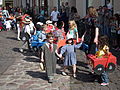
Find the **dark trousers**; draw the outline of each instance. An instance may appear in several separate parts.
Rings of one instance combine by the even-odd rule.
[[[120,47],[120,34],[118,34],[117,37],[117,42],[119,49]]]
[[[95,56],[96,50],[96,44],[95,43],[91,43],[87,46],[89,46],[88,53],[89,54],[94,54]]]
[[[52,58],[48,59],[49,60],[45,61],[46,69],[46,71],[48,78],[53,77],[56,72],[56,60],[54,59],[50,59]],[[49,56],[52,57],[52,56],[53,55]]]

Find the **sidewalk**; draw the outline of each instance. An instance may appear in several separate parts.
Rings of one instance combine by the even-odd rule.
[[[0,49],[0,68],[5,70],[1,70],[0,77],[0,90],[70,90],[70,84],[69,86],[70,78],[69,76],[63,76],[60,74],[56,74],[55,79],[57,81],[52,84],[48,83],[45,72],[43,72],[40,70],[39,63],[39,58],[35,56],[35,54],[31,52],[20,53],[18,50],[22,43],[21,41],[17,41],[16,38],[16,33],[13,31],[4,32],[0,32],[0,42],[1,40]],[[57,68],[60,68],[61,67],[57,65]],[[58,72],[59,69],[57,69]]]
[[[48,83],[45,72],[43,72],[40,70],[39,63],[39,58],[35,56],[35,54],[31,52],[27,53],[29,52],[22,53],[18,52],[18,48],[21,46],[22,42],[15,39],[16,35],[13,31],[8,31],[10,32],[4,32],[0,33],[0,40],[2,44],[0,44],[0,69],[3,69],[5,72],[1,75],[0,73],[0,90],[120,90],[120,52],[114,51],[114,50],[112,51],[117,58],[118,58],[117,62],[118,64],[116,69],[113,73],[109,73],[110,83],[108,86],[100,86],[100,82],[99,84],[98,81],[93,81],[93,77],[90,75],[89,74],[90,70],[86,68],[85,69],[86,58],[84,52],[77,50],[77,77],[76,79],[72,77],[68,76],[62,76],[59,71],[61,67],[57,65],[57,73],[55,78],[56,82],[52,83],[53,84]],[[4,67],[4,66],[7,68],[4,69]],[[3,70],[1,71],[3,72]],[[3,62],[5,63],[2,63]]]
[[[22,58],[18,58],[13,64],[13,65],[9,67],[7,71],[0,77],[0,90],[70,90],[69,81],[70,81],[70,77],[68,76],[63,76],[59,74],[56,74],[55,79],[57,81],[52,84],[49,84],[46,78],[46,76],[45,72],[42,72],[39,67],[39,58],[38,58],[34,56],[23,56],[22,54]]]

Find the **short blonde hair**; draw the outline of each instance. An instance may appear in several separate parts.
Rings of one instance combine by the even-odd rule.
[[[75,28],[77,28],[77,26],[74,20],[70,20],[69,23],[71,23],[71,27],[69,24],[69,28],[73,30]]]

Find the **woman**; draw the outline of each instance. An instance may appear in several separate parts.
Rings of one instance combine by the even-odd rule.
[[[88,12],[86,13],[88,13],[84,19],[85,19],[85,30],[86,30],[83,36],[82,37],[82,38],[86,44],[88,44],[89,47],[88,52],[90,54],[95,54],[96,50],[96,46],[98,43],[99,28],[98,27],[97,20],[98,14],[95,8],[91,6],[91,7],[88,8]]]

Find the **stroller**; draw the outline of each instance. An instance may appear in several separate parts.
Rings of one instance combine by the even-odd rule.
[[[30,45],[33,50],[33,51],[38,52],[41,47],[42,46],[47,42],[40,41],[37,36],[38,35],[32,35],[30,39]]]

